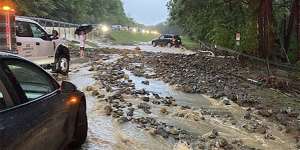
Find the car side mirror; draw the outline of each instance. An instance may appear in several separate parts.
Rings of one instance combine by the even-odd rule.
[[[73,83],[65,81],[63,81],[61,85],[61,88],[62,92],[66,92],[66,93],[70,92],[74,92],[78,89],[77,88]]]

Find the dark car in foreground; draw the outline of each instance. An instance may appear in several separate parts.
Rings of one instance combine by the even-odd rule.
[[[49,150],[72,149],[80,146],[85,142],[87,134],[87,125],[86,102],[84,93],[77,90],[75,86],[71,83],[63,81],[61,85],[45,71],[43,69],[27,60],[11,54],[0,52],[0,138],[0,150]]]
[[[179,35],[169,34],[163,34],[165,35],[161,35],[159,38],[152,41],[152,45],[155,47],[157,46],[161,46],[174,47],[172,46],[178,47],[182,46],[182,42],[180,37]]]

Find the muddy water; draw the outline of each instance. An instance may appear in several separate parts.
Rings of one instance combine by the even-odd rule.
[[[237,125],[233,125],[225,119],[221,118],[217,118],[209,116],[205,116],[206,119],[202,121],[195,121],[190,118],[179,118],[174,115],[182,110],[177,107],[165,107],[171,113],[168,115],[163,115],[159,113],[162,106],[151,105],[151,110],[152,114],[148,115],[139,110],[135,111],[135,116],[149,116],[166,123],[185,130],[191,133],[195,136],[201,136],[209,134],[212,129],[217,129],[220,133],[220,135],[230,140],[238,139],[243,140],[245,144],[255,148],[275,150],[286,149],[293,149],[294,145],[291,138],[278,131],[275,125],[264,120],[260,120],[270,126],[270,130],[276,140],[265,140],[264,135],[253,133],[249,133],[239,127],[244,123],[241,118],[246,110],[234,104],[226,106],[220,101],[213,100],[203,95],[193,94],[187,94],[176,90],[167,84],[159,80],[152,80],[134,76],[130,71],[125,71],[136,85],[136,89],[144,89],[153,93],[159,94],[161,96],[171,96],[175,98],[177,104],[191,106],[193,112],[187,112],[192,114],[196,112],[200,114],[204,110],[222,113],[230,113],[237,122]],[[142,130],[132,123],[119,124],[118,122],[111,117],[104,114],[103,109],[106,104],[87,94],[87,108],[89,127],[87,143],[83,145],[82,150],[107,150],[112,149],[123,150],[170,150],[174,149],[175,141],[164,139],[158,136],[151,136],[148,131]],[[94,73],[88,71],[89,66],[85,65],[77,67],[78,70],[71,73],[69,79],[72,82],[80,89],[83,90],[88,86],[97,83],[93,78]],[[129,96],[125,99],[136,105],[141,101],[133,97]],[[150,85],[145,85],[140,82],[146,80],[150,81]],[[117,60],[118,57],[112,57],[116,59],[106,61],[106,63],[112,63]]]
[[[293,139],[278,131],[277,126],[273,124],[262,119],[260,121],[269,126],[269,130],[275,138],[275,140],[266,140],[263,134],[249,133],[240,128],[244,124],[242,117],[245,112],[245,108],[242,108],[232,103],[230,106],[225,106],[223,102],[212,99],[204,95],[196,94],[190,94],[184,93],[175,89],[162,81],[158,80],[150,80],[142,77],[138,77],[134,76],[131,72],[125,71],[129,76],[129,77],[135,84],[137,89],[145,89],[154,93],[156,93],[162,96],[173,96],[176,100],[177,104],[182,105],[187,105],[192,107],[194,111],[192,112],[197,112],[201,113],[201,110],[205,110],[214,112],[221,113],[221,118],[217,118],[209,116],[204,116],[207,117],[205,121],[196,122],[192,120],[175,117],[172,114],[167,116],[163,116],[155,112],[159,112],[159,108],[152,108],[153,115],[152,116],[163,122],[185,130],[190,132],[195,136],[204,136],[209,134],[212,129],[217,129],[220,133],[221,136],[225,137],[230,140],[243,140],[245,144],[255,148],[264,149],[276,150],[287,149],[294,149],[294,143],[292,143]],[[233,120],[237,120],[237,125],[233,125],[222,117],[222,113],[225,114],[230,114],[233,116]],[[146,80],[150,81],[150,85],[142,84],[142,81],[146,81]],[[171,112],[178,112],[178,109],[169,108]],[[162,140],[160,144],[165,144]]]
[[[88,132],[88,138],[86,144],[83,145],[82,150],[101,150],[99,149],[107,150],[112,149],[112,146],[114,142],[113,137],[113,133],[112,122],[111,118],[103,115],[98,111],[99,109],[96,98],[86,94],[87,102],[87,107],[88,123],[89,127]],[[78,71],[71,73],[69,77],[69,80],[77,86],[80,90],[84,91],[84,90],[87,86],[92,85],[96,82],[93,78],[93,73],[88,71],[89,67],[87,66],[88,67],[83,67]],[[81,66],[85,66],[87,65],[83,65]]]
[[[146,79],[142,77],[138,77],[133,75],[130,71],[125,70],[125,72],[135,84],[136,89],[144,89],[153,93],[158,94],[163,97],[170,96],[174,97],[177,100],[178,104],[182,105],[193,106],[197,106],[198,108],[203,107],[210,104],[204,96],[196,94],[190,94],[179,91],[168,85],[162,81],[158,80],[150,79]],[[146,81],[147,80],[151,83],[150,85],[146,85],[142,83],[142,81]]]
[[[182,54],[195,54],[195,52],[193,51],[188,50],[179,48],[175,48],[161,47],[154,47],[150,44],[139,44],[131,46],[123,45],[113,45],[100,43],[99,45],[98,43],[98,47],[103,48],[108,48],[125,49],[133,50],[137,47],[138,47],[142,50],[140,51],[150,52],[154,52],[158,53],[160,52],[165,53]]]

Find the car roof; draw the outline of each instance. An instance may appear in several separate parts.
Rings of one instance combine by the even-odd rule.
[[[14,58],[21,59],[25,60],[25,59],[19,56],[8,52],[4,52],[4,50],[0,50],[0,59],[3,58]]]
[[[39,24],[39,23],[33,20],[19,16],[17,16],[16,19],[16,21],[19,21],[32,23]]]
[[[162,35],[171,36],[178,36],[180,35],[174,34],[164,34]]]

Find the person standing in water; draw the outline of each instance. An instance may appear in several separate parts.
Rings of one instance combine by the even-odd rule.
[[[80,58],[84,58],[85,57],[84,50],[85,52],[85,47],[86,33],[84,31],[80,31],[79,37],[80,43]]]

